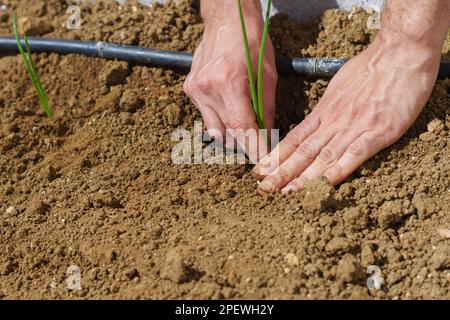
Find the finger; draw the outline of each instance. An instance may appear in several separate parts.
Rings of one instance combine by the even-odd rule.
[[[264,115],[264,122],[266,130],[265,134],[267,143],[269,146],[268,151],[270,151],[271,147],[279,143],[279,135],[275,128],[275,120],[276,108],[275,104],[276,96],[276,82],[272,84],[265,83],[263,86]]]
[[[288,159],[299,146],[304,141],[319,128],[320,123],[318,118],[309,116],[289,133],[268,156],[264,157],[253,169],[253,174],[260,179],[262,179],[274,172],[278,167]]]
[[[216,105],[218,100],[221,100],[215,95],[207,95],[203,94],[200,90],[194,90],[189,86],[192,86],[192,79],[193,75],[189,74],[186,79],[184,85],[184,90],[192,102],[197,108],[200,112],[204,121],[208,133],[211,138],[215,138],[224,137],[225,133],[225,127],[222,121],[213,108],[212,108],[207,105]]]
[[[225,126],[217,113],[210,107],[206,107],[201,109],[204,111],[201,111],[204,122],[207,128],[207,132],[210,138],[215,140],[220,139],[226,148],[235,151],[235,145],[234,138],[228,139],[227,140],[227,136]]]
[[[214,139],[223,139],[225,136],[225,127],[223,123],[217,114],[212,108],[206,107],[199,107],[199,109],[201,113],[209,136]]]
[[[318,130],[303,142],[300,145],[291,155],[286,161],[281,164],[281,166],[268,176],[259,184],[258,188],[263,191],[272,193],[276,192],[285,186],[290,182],[301,174],[315,159],[323,147],[329,143],[333,136],[333,131]]]
[[[260,159],[267,155],[268,149],[267,143],[256,122],[256,120],[248,95],[238,95],[223,101],[227,104],[225,110],[233,110],[235,113],[229,113],[226,115],[221,115],[221,119],[226,119],[224,122],[227,129],[235,139],[239,147],[244,150],[252,164],[256,164]]]
[[[382,149],[382,146],[378,134],[374,132],[368,132],[364,133],[349,145],[342,157],[322,175],[327,178],[331,184],[336,185],[344,180],[367,160],[373,156]]]
[[[194,95],[188,88],[191,75],[188,75],[185,84],[185,89],[186,93],[192,102],[200,112],[208,131],[209,137],[223,136],[225,132],[225,127],[223,123],[220,119],[216,112],[211,108],[207,104],[216,103],[217,99],[218,98],[214,99],[214,96],[207,96],[202,94],[198,94]]]
[[[272,43],[269,34],[269,38],[267,42],[266,49],[264,53],[264,60],[262,85],[263,91],[263,99],[264,105],[263,105],[265,121],[266,127],[269,131],[274,128],[275,122],[276,93],[278,77],[275,60],[275,55]]]
[[[277,77],[276,70],[274,71],[270,68],[263,74],[264,79],[263,86],[264,118],[266,127],[270,134],[270,130],[274,128],[275,124],[276,95]]]
[[[358,134],[344,134],[340,133],[335,135],[331,141],[321,150],[316,158],[310,166],[297,178],[296,178],[286,185],[282,190],[283,193],[294,192],[304,187],[305,184],[309,181],[322,176],[325,171],[335,165],[344,153],[348,146],[354,141]]]

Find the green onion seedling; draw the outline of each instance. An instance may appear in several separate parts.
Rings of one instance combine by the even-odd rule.
[[[268,1],[266,14],[260,49],[258,63],[257,87],[255,86],[255,82],[250,52],[244,17],[241,1],[237,0],[244,43],[245,49],[247,66],[252,102],[253,110],[255,114],[258,125],[261,129],[266,129],[263,106],[263,66],[265,51],[268,35],[270,18],[271,0]]]
[[[39,76],[37,72],[36,67],[32,58],[31,52],[28,40],[28,36],[24,35],[24,39],[26,48],[26,54],[22,46],[20,37],[18,32],[17,23],[16,10],[13,13],[13,29],[19,50],[21,55],[23,59],[25,68],[35,88],[38,95],[39,100],[47,116],[50,117],[54,114],[53,113],[49,106],[47,96],[44,90]]]

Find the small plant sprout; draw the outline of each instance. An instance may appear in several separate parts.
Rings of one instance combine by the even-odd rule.
[[[42,86],[40,78],[38,74],[32,57],[30,48],[27,36],[24,34],[24,38],[26,49],[26,54],[22,46],[21,40],[18,32],[17,23],[16,10],[13,13],[13,29],[19,50],[24,62],[25,68],[35,88],[38,95],[39,100],[47,116],[50,117],[54,114],[53,113],[49,106],[47,96]]]
[[[270,18],[271,0],[268,1],[266,14],[260,49],[258,62],[257,87],[255,86],[255,82],[250,52],[244,17],[241,1],[237,0],[244,43],[246,55],[247,66],[252,102],[253,110],[255,114],[258,125],[261,129],[266,129],[263,106],[263,66],[265,51],[268,35]]]

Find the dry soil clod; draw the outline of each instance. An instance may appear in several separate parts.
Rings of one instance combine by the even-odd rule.
[[[125,80],[129,73],[129,67],[128,62],[108,61],[100,73],[99,78],[102,83],[107,86],[112,86],[122,84]]]

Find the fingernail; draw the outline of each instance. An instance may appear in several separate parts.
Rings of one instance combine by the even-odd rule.
[[[300,180],[292,182],[286,185],[281,191],[284,194],[294,192],[296,192],[304,188],[306,181],[307,180],[301,179]]]
[[[258,186],[258,188],[262,190],[270,193],[274,193],[277,191],[274,182],[270,179],[265,179],[267,180],[263,180]]]
[[[290,185],[285,186],[283,189],[282,187],[281,193],[285,194],[296,191],[294,187]]]
[[[257,188],[258,195],[259,194],[262,196],[266,197],[270,195],[271,194],[259,188]]]

